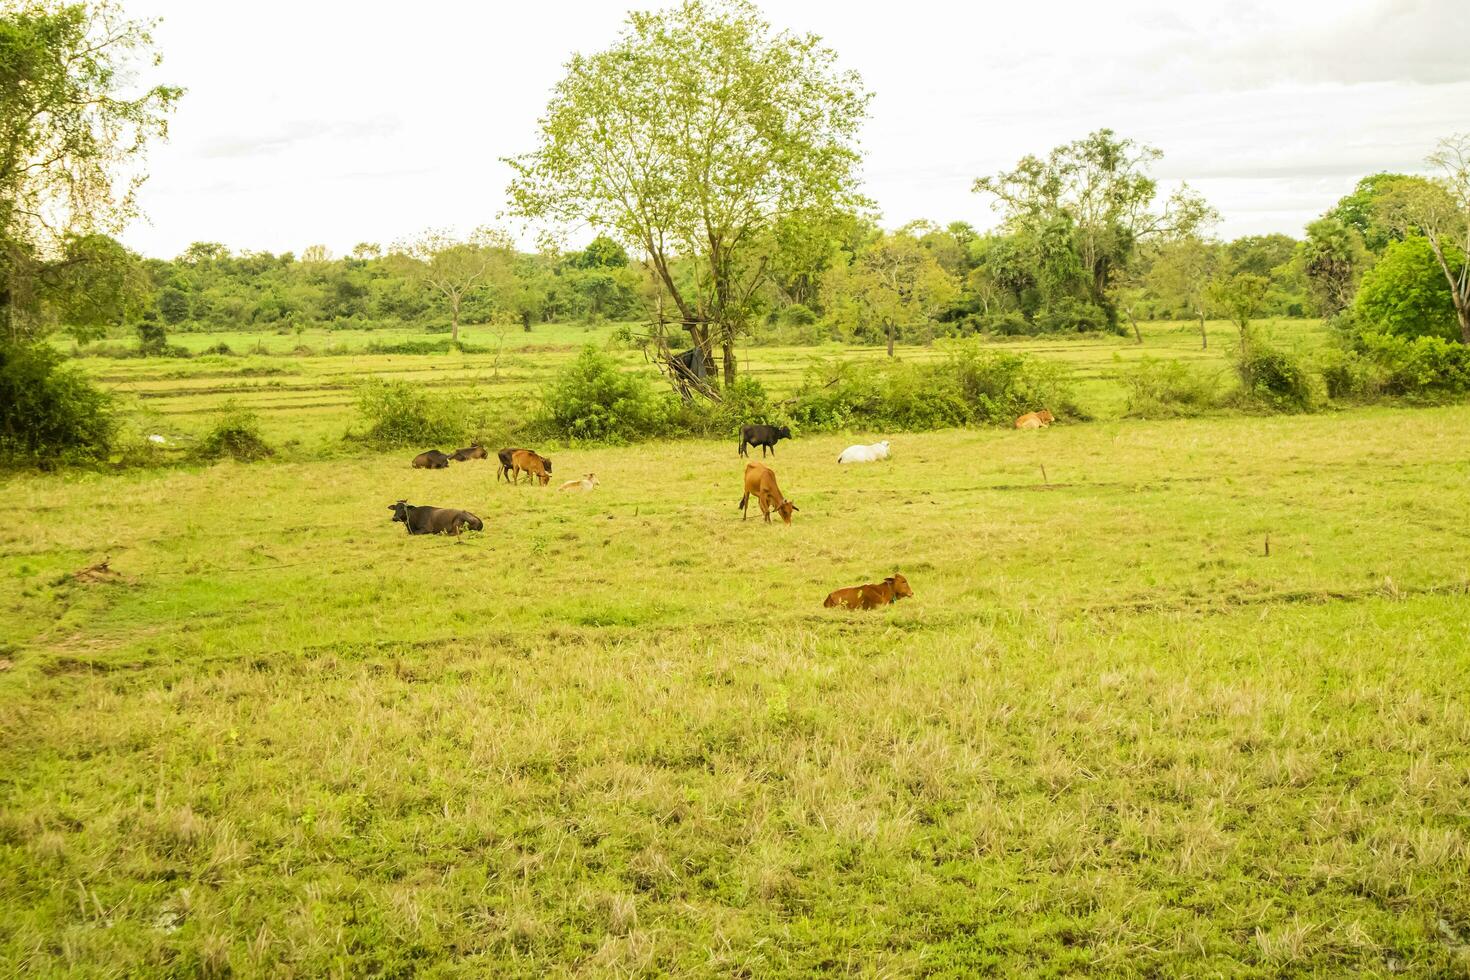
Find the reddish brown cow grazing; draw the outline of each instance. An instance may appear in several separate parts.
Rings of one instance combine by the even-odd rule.
[[[771,522],[770,514],[774,510],[780,514],[784,523],[790,526],[792,519],[792,513],[800,509],[783,495],[777,484],[775,474],[770,468],[759,462],[752,461],[747,464],[744,475],[744,492],[739,505],[743,513],[743,520],[748,518],[748,502],[751,495],[755,495],[767,523]]]
[[[535,479],[539,478],[541,485],[547,485],[550,481],[551,461],[530,450],[519,449],[512,452],[512,468],[513,482],[518,483],[520,473],[525,472]]]
[[[898,598],[910,597],[914,595],[904,575],[896,573],[878,584],[868,584],[836,590],[829,594],[824,602],[824,607],[835,607],[840,606],[851,609],[870,609],[895,603]]]

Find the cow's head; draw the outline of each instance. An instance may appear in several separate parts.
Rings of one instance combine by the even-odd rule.
[[[792,513],[800,510],[790,499],[784,499],[777,510],[785,524],[789,526],[792,522]]]
[[[786,426],[780,426],[775,429],[775,434],[777,438],[785,439],[789,439],[793,438],[790,428]]]
[[[407,514],[409,506],[405,500],[400,500],[388,508],[393,512],[393,522],[400,522],[407,523]]]
[[[552,463],[551,459],[545,457],[541,457],[544,467],[544,471],[548,474],[552,473]]]
[[[895,575],[888,577],[885,581],[892,586],[895,602],[898,598],[907,597],[912,597],[914,594],[906,578],[901,574],[895,573]]]
[[[1037,413],[1037,417],[1044,423],[1049,424],[1055,420],[1053,415],[1047,409],[1042,409]]]

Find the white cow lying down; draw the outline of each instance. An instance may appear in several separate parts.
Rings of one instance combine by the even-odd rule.
[[[889,442],[885,440],[871,445],[858,445],[850,446],[842,452],[838,459],[839,464],[848,463],[873,462],[888,459],[890,455],[889,448]]]

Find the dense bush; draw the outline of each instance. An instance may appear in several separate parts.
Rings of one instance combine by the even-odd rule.
[[[107,457],[117,426],[112,397],[92,384],[77,368],[64,366],[64,355],[49,345],[43,343],[26,346],[0,345],[0,460],[31,465],[91,461]]]
[[[976,325],[981,331],[1003,336],[1020,336],[1033,335],[1039,332],[1041,328],[1017,311],[997,311],[976,317]]]
[[[1106,312],[1093,303],[1061,296],[1035,315],[1035,322],[1040,333],[1097,332],[1111,329]]]
[[[467,399],[461,396],[433,392],[407,382],[374,378],[361,384],[357,388],[357,404],[359,417],[367,426],[361,437],[373,445],[384,447],[411,445],[423,447],[464,441],[475,434],[482,420]]]
[[[1273,411],[1310,411],[1320,407],[1325,391],[1321,378],[1304,359],[1292,352],[1272,346],[1257,338],[1253,338],[1236,356],[1236,368],[1241,384],[1240,397],[1246,407],[1264,408]]]
[[[560,438],[620,443],[655,437],[672,431],[678,411],[677,399],[671,394],[658,392],[645,374],[622,371],[611,357],[588,345],[574,361],[560,372],[543,393],[536,425],[540,429]]]
[[[258,416],[230,399],[223,404],[209,431],[194,450],[194,457],[205,460],[214,460],[228,457],[243,462],[259,460],[273,455],[274,451],[261,434]]]
[[[1416,236],[1389,245],[1382,258],[1363,277],[1354,306],[1354,312],[1364,327],[1377,333],[1410,337],[1435,336],[1457,341],[1460,336],[1453,300],[1443,273],[1427,240]],[[1466,259],[1451,247],[1447,256],[1452,268],[1458,268]]]
[[[1197,415],[1216,405],[1219,382],[1217,375],[1198,370],[1180,360],[1162,360],[1146,357],[1123,371],[1120,378],[1126,391],[1125,415],[1138,418],[1165,418]]]
[[[924,363],[889,362],[860,364],[847,361],[822,362],[809,369],[794,401],[790,416],[801,426],[818,431],[852,427],[921,430],[964,425],[1007,424],[1020,414],[1045,407],[1057,414],[1077,414],[1060,367],[1027,355],[987,350],[973,343],[957,343],[943,360]]]

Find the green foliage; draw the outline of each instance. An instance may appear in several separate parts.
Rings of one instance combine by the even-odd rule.
[[[1330,214],[1307,225],[1307,237],[1298,247],[1297,259],[1307,280],[1317,311],[1325,316],[1333,316],[1350,305],[1369,256],[1358,227]]]
[[[244,463],[271,457],[275,452],[262,435],[258,416],[230,399],[223,404],[207,432],[195,449],[193,455],[200,460],[216,460],[228,457]]]
[[[366,426],[362,438],[372,445],[383,448],[406,446],[426,448],[463,441],[473,435],[481,420],[466,398],[460,395],[437,393],[408,382],[375,378],[359,384],[357,391],[357,409],[359,418]]]
[[[60,463],[93,461],[105,458],[113,442],[117,424],[112,397],[92,384],[78,368],[63,366],[64,355],[46,343],[15,345],[0,343],[0,460],[23,465],[51,466]]]
[[[1377,264],[1365,274],[1355,304],[1356,314],[1369,330],[1406,337],[1431,336],[1458,339],[1460,335],[1452,295],[1428,241],[1419,235],[1391,243]],[[1466,260],[1462,254],[1451,252],[1447,257],[1457,267]]]
[[[165,354],[168,348],[167,335],[163,322],[153,316],[149,316],[140,321],[137,326],[137,331],[139,342],[139,352],[145,356],[155,356]]]
[[[1057,415],[1077,414],[1068,384],[1059,367],[1029,356],[988,350],[973,343],[958,343],[939,361],[923,363],[889,363],[819,362],[808,369],[790,412],[792,419],[811,431],[860,428],[917,431],[955,426],[1009,424],[1016,416],[1045,407]]]
[[[1369,332],[1356,337],[1352,346],[1330,349],[1321,356],[1321,368],[1328,392],[1335,399],[1371,401],[1387,398],[1400,398],[1412,401],[1440,401],[1470,394],[1470,347],[1453,340],[1431,335],[1413,337]]]
[[[645,374],[622,371],[614,360],[594,347],[587,346],[573,363],[561,370],[542,395],[536,426],[560,438],[615,443],[622,443],[655,437],[669,431],[676,411],[673,396],[656,391],[651,380]]]
[[[1125,415],[1136,418],[1166,418],[1198,415],[1216,406],[1219,384],[1217,375],[1191,366],[1183,361],[1145,357],[1121,373],[1121,380],[1127,393]]]
[[[1298,412],[1311,411],[1321,406],[1326,392],[1322,380],[1305,358],[1251,336],[1237,353],[1235,367],[1241,383],[1240,400],[1247,407],[1256,407],[1279,412]]]
[[[1033,322],[1038,333],[1095,332],[1110,330],[1121,335],[1126,332],[1117,322],[1110,323],[1107,311],[1089,301],[1064,295],[1054,300],[1036,315]]]
[[[139,87],[138,65],[156,61],[148,22],[128,20],[113,0],[70,3],[53,0],[33,0],[0,8],[0,257],[0,330],[13,341],[39,336],[63,319],[83,329],[111,321],[132,295],[122,247],[99,232],[114,231],[136,212],[134,193],[144,176],[138,166],[150,141],[166,135],[166,119],[182,91],[168,86]]]

